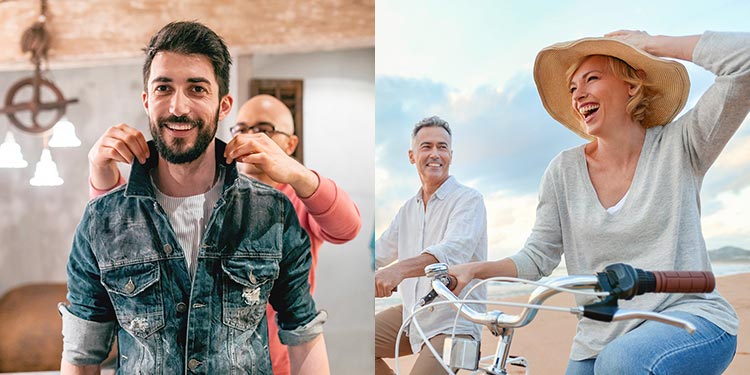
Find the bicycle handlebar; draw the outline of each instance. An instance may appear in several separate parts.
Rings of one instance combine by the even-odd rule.
[[[654,320],[681,328],[691,333],[695,332],[695,327],[687,321],[658,313],[617,309],[616,299],[630,299],[634,296],[652,292],[659,293],[705,293],[713,291],[715,284],[715,277],[711,272],[699,271],[645,271],[623,264],[616,264],[607,267],[604,272],[589,276],[585,275],[561,277],[549,282],[550,287],[570,289],[594,289],[607,291],[611,294],[603,302],[570,309],[571,313],[602,321],[617,321],[629,319],[643,319]],[[447,286],[448,268],[446,264],[438,263],[425,267],[425,274],[432,279],[433,294],[439,295],[452,302],[452,306],[467,320],[490,327],[516,328],[525,326],[533,320],[539,309],[526,307],[519,315],[505,314],[499,311],[492,311],[481,313],[460,302]],[[531,293],[528,304],[539,306],[550,297],[561,292],[549,287],[539,286]]]
[[[609,291],[618,298],[628,300],[637,295],[641,295],[645,293],[707,293],[713,291],[715,284],[715,279],[713,273],[705,271],[644,271],[622,263],[606,266],[605,271],[597,274],[601,289]]]

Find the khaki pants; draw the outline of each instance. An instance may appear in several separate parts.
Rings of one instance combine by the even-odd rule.
[[[399,329],[402,323],[402,305],[398,305],[387,309],[379,313],[375,317],[375,375],[388,375],[395,373],[386,363],[383,358],[394,358],[396,338]],[[423,345],[410,372],[411,375],[429,375],[444,374],[445,371],[429,350]],[[399,357],[413,354],[409,341],[409,337],[402,333],[399,348]],[[442,355],[444,339],[450,335],[439,334],[429,339],[429,340],[439,354]],[[455,335],[459,337],[469,338],[471,335]]]

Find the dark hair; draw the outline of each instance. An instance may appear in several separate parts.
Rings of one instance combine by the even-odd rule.
[[[437,116],[431,116],[421,120],[415,124],[412,133],[412,139],[414,139],[419,131],[420,130],[425,127],[438,127],[442,128],[446,130],[450,137],[452,137],[451,129],[447,121],[444,120]]]
[[[219,88],[219,99],[228,94],[229,78],[229,70],[231,63],[231,57],[223,40],[214,32],[206,26],[197,22],[183,22],[171,22],[165,26],[151,38],[147,47],[142,50],[147,54],[143,67],[143,74],[144,90],[147,90],[148,79],[150,75],[151,64],[154,57],[159,51],[166,51],[189,55],[194,54],[204,55],[211,61]]]

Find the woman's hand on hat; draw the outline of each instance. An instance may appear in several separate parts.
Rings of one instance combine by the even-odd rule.
[[[687,61],[692,61],[692,57],[695,46],[700,38],[700,35],[682,36],[653,36],[644,31],[626,30],[618,30],[604,35],[605,37],[617,39],[628,43],[655,56],[675,58]]]
[[[635,47],[648,52],[647,45],[650,40],[651,40],[652,36],[645,31],[633,30],[618,30],[605,34],[604,37],[617,39],[625,42],[634,46]]]

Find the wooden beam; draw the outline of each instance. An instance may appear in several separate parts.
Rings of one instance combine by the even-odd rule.
[[[152,35],[168,22],[178,20],[194,20],[204,23],[224,38],[233,54],[310,52],[374,46],[374,0],[190,0],[48,0],[47,28],[52,37],[49,57],[50,67],[87,66],[97,62],[131,61],[142,57],[142,49]],[[21,34],[38,19],[40,6],[38,1],[26,0],[0,1],[0,70],[30,69],[29,56],[21,53],[20,44]]]

